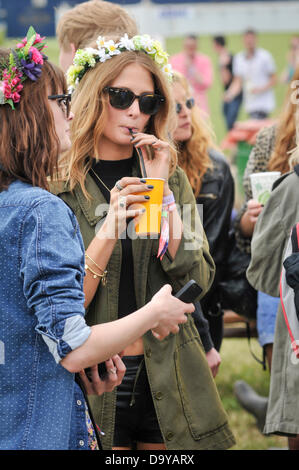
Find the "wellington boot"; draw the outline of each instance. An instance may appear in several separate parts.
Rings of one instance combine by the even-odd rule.
[[[268,397],[263,397],[257,394],[252,387],[245,382],[241,380],[234,383],[234,393],[238,401],[244,409],[254,416],[257,421],[257,426],[261,433],[262,432],[265,424],[267,409],[268,401]]]

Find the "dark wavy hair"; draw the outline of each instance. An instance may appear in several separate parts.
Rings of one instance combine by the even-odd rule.
[[[49,103],[48,94],[66,93],[67,88],[63,72],[56,66],[45,60],[42,69],[42,75],[35,83],[28,79],[23,84],[24,88],[21,92],[21,101],[15,105],[15,111],[7,104],[0,106],[0,191],[6,189],[12,181],[17,179],[48,190],[48,180],[53,178],[57,173],[59,150],[59,140],[55,130],[54,118]],[[8,62],[10,50],[0,48],[0,63]]]

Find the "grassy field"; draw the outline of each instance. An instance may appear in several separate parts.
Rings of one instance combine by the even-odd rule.
[[[238,380],[242,379],[248,383],[262,396],[268,396],[270,375],[268,371],[263,371],[262,366],[256,362],[250,353],[248,345],[247,339],[243,338],[224,338],[221,350],[221,354],[222,362],[216,379],[216,383],[224,406],[229,418],[229,422],[233,431],[237,444],[231,449],[236,450],[265,450],[273,448],[283,448],[287,447],[287,442],[286,438],[277,436],[265,436],[261,434],[255,424],[255,418],[244,410],[239,404],[233,394],[233,384]],[[261,358],[261,349],[256,339],[252,339],[252,349],[257,356]]]
[[[257,392],[264,396],[268,395],[269,383],[269,371],[263,371],[261,366],[251,357],[246,339],[231,339],[225,338],[221,349],[222,363],[216,381],[224,406],[228,414],[231,426],[238,444],[233,448],[239,450],[281,448],[286,446],[286,438],[273,436],[269,437],[263,436],[256,427],[254,418],[240,407],[233,394],[233,385],[236,380],[243,379],[253,386]],[[214,83],[212,88],[209,92],[209,103],[211,111],[211,120],[219,144],[225,135],[225,129],[221,109],[221,101],[222,87],[219,80],[217,68],[217,58],[212,46],[211,37],[203,36],[200,40],[200,50],[211,57],[214,65]],[[259,34],[259,45],[267,49],[273,54],[279,75],[284,68],[289,41],[292,34]],[[286,91],[286,85],[278,84],[275,89],[277,106],[273,118],[279,115]],[[231,35],[227,37],[229,49],[234,53],[242,49],[242,37],[238,35]],[[51,60],[58,64],[58,49],[56,40],[53,38],[48,40],[49,47],[47,53]],[[181,38],[173,38],[166,41],[168,52],[172,55],[181,49]],[[255,354],[261,356],[261,350],[256,340],[252,340]],[[16,41],[6,40],[4,46],[13,46]],[[242,120],[247,119],[243,110],[238,118]]]

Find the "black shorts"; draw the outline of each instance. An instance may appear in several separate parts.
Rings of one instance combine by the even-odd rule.
[[[133,447],[135,442],[152,443],[164,443],[158,422],[148,381],[143,354],[136,356],[125,356],[122,359],[126,366],[126,373],[121,384],[117,389],[116,414],[115,420],[114,447]]]

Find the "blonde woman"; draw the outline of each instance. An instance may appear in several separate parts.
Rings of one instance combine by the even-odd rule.
[[[92,48],[77,52],[73,65],[68,72],[69,84],[75,87],[72,103],[75,116],[72,125],[72,147],[69,153],[69,178],[63,190],[57,192],[75,212],[84,240],[86,252],[86,274],[84,288],[86,296],[87,320],[90,324],[110,321],[126,315],[136,306],[141,305],[167,281],[176,291],[190,279],[194,279],[206,293],[213,280],[214,264],[209,252],[205,234],[195,237],[194,224],[200,225],[192,190],[183,171],[177,167],[176,153],[169,138],[170,123],[173,119],[173,107],[168,84],[169,71],[166,56],[160,45],[147,36],[130,38],[126,36],[116,41],[100,38]],[[192,318],[185,327],[177,329],[177,337],[172,336],[166,341],[158,342],[155,332],[141,337],[124,350],[123,360],[128,368],[123,381],[116,392],[94,399],[91,403],[97,422],[105,433],[102,440],[105,449],[166,449],[228,448],[234,442]],[[168,247],[163,257],[158,257],[159,239],[132,237],[126,226],[126,219],[134,219],[136,215],[132,210],[132,204],[145,200],[139,192],[152,189],[143,181],[136,149],[142,150],[147,176],[165,179],[163,205],[168,215],[169,232]],[[187,208],[191,227],[180,218],[179,210]]]
[[[223,155],[218,151],[213,139],[213,135],[206,123],[202,118],[199,108],[195,105],[190,87],[186,79],[179,72],[175,72],[172,87],[173,95],[176,102],[177,120],[177,126],[173,135],[178,148],[178,163],[185,170],[194,193],[197,204],[201,205],[203,217],[203,227],[209,242],[210,252],[216,265],[216,275],[212,286],[208,293],[201,301],[203,312],[209,321],[210,331],[216,350],[220,349],[223,333],[223,322],[221,306],[217,286],[222,275],[227,249],[228,236],[231,220],[231,216],[234,200],[234,183],[229,166]]]

